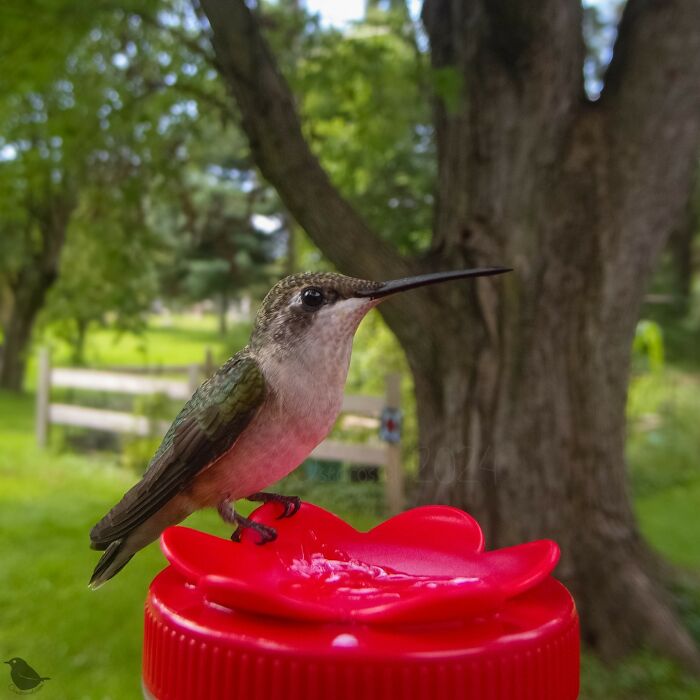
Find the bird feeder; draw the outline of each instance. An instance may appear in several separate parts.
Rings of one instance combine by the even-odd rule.
[[[575,700],[579,684],[579,624],[574,602],[565,587],[550,575],[560,555],[557,545],[548,539],[486,552],[479,524],[463,511],[441,505],[407,510],[363,534],[322,508],[305,503],[294,517],[278,521],[279,506],[268,502],[250,517],[278,529],[276,541],[258,547],[255,533],[247,530],[238,544],[181,526],[165,530],[160,543],[170,565],[152,581],[146,602],[143,668],[144,697],[159,700],[219,700],[235,698],[302,700],[452,700]]]

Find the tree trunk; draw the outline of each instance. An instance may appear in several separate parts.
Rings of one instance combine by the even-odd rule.
[[[432,268],[504,263],[516,268],[511,280],[480,280],[466,298],[456,290],[433,290],[410,302],[427,319],[442,318],[418,330],[388,320],[404,346],[415,378],[422,454],[418,501],[454,503],[472,512],[485,527],[488,541],[502,545],[545,536],[555,539],[563,549],[558,575],[570,585],[581,611],[585,639],[610,657],[645,641],[699,669],[697,648],[677,620],[639,534],[629,496],[624,454],[626,397],[631,344],[643,294],[665,240],[683,216],[696,158],[678,158],[672,121],[654,113],[657,124],[631,123],[632,109],[660,84],[615,85],[617,64],[611,66],[611,89],[596,105],[581,100],[580,5],[553,3],[545,16],[500,15],[498,43],[493,44],[491,6],[464,13],[465,32],[456,34],[454,5],[438,0],[427,3],[424,12],[436,67],[459,67],[468,86],[463,107],[454,114],[437,104],[440,180]],[[694,125],[686,135],[691,154],[697,154],[700,104],[695,99],[681,108],[693,115]],[[528,67],[525,79],[539,86],[525,91],[509,72],[521,63]],[[656,12],[654,31],[673,33],[671,13]],[[628,16],[626,42],[636,41]],[[652,108],[663,113],[670,105],[661,103]],[[622,46],[629,61],[634,46]],[[469,57],[472,51],[481,55],[476,64]],[[529,43],[539,36],[547,45]]]
[[[41,304],[36,305],[32,295],[21,295],[25,298],[17,299],[13,305],[7,325],[5,329],[0,368],[0,388],[17,392],[21,390],[25,371],[26,360],[25,355],[29,341],[34,318]]]
[[[68,223],[75,204],[74,196],[65,182],[56,192],[50,192],[42,203],[30,202],[28,206],[32,223],[36,230],[36,249],[24,260],[23,265],[10,284],[11,298],[0,362],[0,388],[12,391],[20,391],[23,385],[26,363],[26,356],[33,327],[39,312],[43,306],[47,294],[57,277],[61,252],[64,244]]]
[[[85,348],[88,329],[90,325],[90,320],[83,318],[76,318],[75,321],[76,331],[74,339],[72,357],[72,363],[77,366],[81,366],[85,364]]]
[[[414,295],[406,319],[389,318],[392,328],[402,339],[415,381],[421,451],[416,502],[454,504],[472,513],[484,527],[489,546],[501,546],[548,536],[558,542],[563,553],[557,574],[572,590],[583,620],[584,639],[607,657],[617,656],[643,641],[697,668],[697,650],[685,630],[679,625],[664,590],[657,584],[655,563],[640,539],[630,501],[624,455],[626,386],[629,369],[629,352],[643,286],[637,280],[618,281],[625,274],[613,259],[595,259],[607,233],[604,218],[582,211],[579,189],[557,188],[553,183],[566,177],[557,166],[552,166],[552,196],[520,215],[531,222],[532,230],[562,241],[561,245],[534,245],[530,256],[509,246],[495,261],[519,260],[512,279],[499,282],[480,280],[466,298],[456,291],[436,288],[434,294]],[[469,220],[451,229],[457,234],[447,253],[435,258],[435,268],[463,265],[464,234],[476,224]],[[635,302],[624,307],[605,288],[636,285]],[[479,226],[487,229],[498,224],[481,220]]]
[[[624,454],[626,396],[631,344],[642,296],[665,240],[682,218],[691,188],[700,138],[700,96],[694,83],[700,70],[700,7],[696,0],[628,0],[601,100],[586,101],[582,83],[583,48],[579,0],[467,0],[426,0],[423,12],[434,69],[453,72],[462,92],[459,106],[435,100],[438,171],[433,247],[422,259],[406,260],[378,238],[335,190],[304,141],[289,91],[243,1],[201,0],[211,24],[218,63],[238,103],[256,162],[291,212],[328,257],[348,274],[378,279],[423,271],[497,264],[513,266],[512,276],[422,289],[386,302],[380,309],[405,350],[415,381],[421,451],[417,501],[450,503],[471,511],[484,526],[490,547],[550,536],[559,542],[563,557],[557,573],[571,587],[580,609],[585,640],[609,657],[647,643],[699,669],[698,649],[678,621],[658,580],[655,561],[640,538],[628,492]]]
[[[46,274],[29,266],[23,269],[14,288],[14,292],[8,321],[5,329],[0,368],[0,388],[12,391],[21,391],[25,374],[26,356],[33,327],[39,312],[43,306],[46,295],[55,278],[55,274]]]

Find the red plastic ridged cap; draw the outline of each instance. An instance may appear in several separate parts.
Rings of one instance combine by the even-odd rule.
[[[295,517],[279,521],[277,505],[265,504],[251,517],[279,529],[276,541],[258,548],[255,534],[247,530],[239,544],[181,527],[167,529],[161,542],[170,564],[151,584],[146,605],[143,672],[144,696],[161,700],[215,700],[242,697],[258,700],[426,700],[455,698],[481,700],[574,700],[579,694],[579,637],[577,612],[569,592],[549,575],[558,558],[558,547],[548,539],[485,553],[479,525],[463,511],[440,506],[420,508],[401,514],[366,533],[359,533],[327,511],[305,503]]]

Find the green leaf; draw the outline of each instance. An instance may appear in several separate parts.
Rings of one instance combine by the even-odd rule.
[[[460,110],[462,105],[463,93],[463,75],[456,67],[450,66],[444,66],[446,67],[434,68],[431,73],[431,80],[434,92],[443,102],[449,114],[453,114]]]

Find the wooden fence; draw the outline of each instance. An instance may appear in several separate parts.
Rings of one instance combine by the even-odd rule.
[[[164,421],[155,422],[146,416],[123,412],[62,403],[52,403],[51,398],[52,388],[66,388],[132,395],[161,395],[184,402],[190,398],[204,375],[212,372],[209,353],[204,364],[173,368],[159,368],[160,373],[183,373],[187,378],[177,379],[147,375],[142,367],[137,373],[129,371],[99,370],[52,367],[49,350],[43,348],[39,354],[36,402],[36,438],[40,446],[47,446],[51,424],[74,426],[88,429],[145,436],[166,432],[169,423]],[[344,395],[341,422],[342,427],[360,427],[378,429],[388,418],[390,430],[384,425],[384,434],[389,433],[389,440],[378,440],[362,444],[326,439],[310,455],[321,460],[335,460],[356,465],[384,467],[385,473],[385,496],[388,509],[392,514],[401,511],[404,501],[404,490],[397,430],[392,430],[391,421],[397,421],[400,414],[400,375],[390,373],[386,378],[386,396]]]

